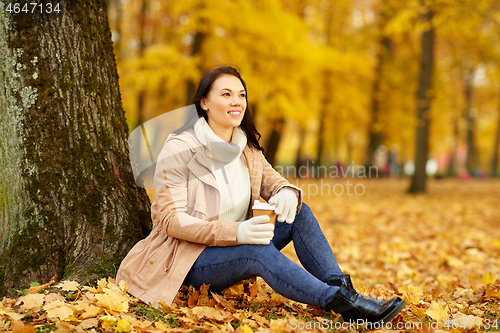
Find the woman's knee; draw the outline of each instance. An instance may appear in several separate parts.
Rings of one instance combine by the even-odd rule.
[[[305,223],[310,223],[312,219],[314,221],[316,220],[310,208],[307,204],[303,203],[302,204],[301,209],[299,213],[298,213],[296,217],[296,221],[294,221],[294,223],[297,222],[297,224],[300,223],[304,222]]]

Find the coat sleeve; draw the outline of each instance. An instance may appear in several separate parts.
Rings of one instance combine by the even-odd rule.
[[[154,181],[155,187],[155,198],[158,208],[158,219],[164,232],[169,236],[192,242],[215,246],[226,246],[239,245],[236,241],[236,234],[240,222],[230,222],[215,220],[210,221],[195,217],[188,214],[188,204],[191,208],[195,203],[188,203],[188,186],[190,172],[187,165],[193,154],[186,143],[180,140],[167,140],[159,156],[155,171]]]
[[[262,198],[267,201],[284,187],[288,187],[297,192],[298,198],[297,213],[299,212],[302,204],[302,200],[303,196],[302,190],[298,187],[291,184],[274,169],[271,165],[265,158],[263,154],[260,154],[261,158],[262,167],[263,167],[262,173],[262,177],[260,193]]]

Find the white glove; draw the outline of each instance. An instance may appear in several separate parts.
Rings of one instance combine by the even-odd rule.
[[[237,230],[237,234],[236,241],[240,244],[258,244],[265,245],[269,244],[274,235],[274,226],[272,223],[268,223],[271,217],[265,215],[253,217],[241,223],[240,224]]]
[[[278,217],[278,221],[281,222],[293,223],[295,217],[298,204],[298,196],[297,192],[289,188],[284,188],[280,189],[278,193],[271,197],[268,203],[271,205],[276,205],[275,211]]]

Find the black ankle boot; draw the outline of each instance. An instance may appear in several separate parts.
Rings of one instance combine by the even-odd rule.
[[[337,286],[339,287],[343,285],[354,291],[356,291],[353,286],[352,282],[350,278],[350,275],[344,274],[340,276],[339,277],[339,278],[328,281],[327,284],[331,286]],[[382,306],[386,301],[383,300],[373,299],[378,305]]]
[[[388,301],[382,301],[361,295],[344,285],[341,285],[334,298],[326,307],[342,315],[344,321],[352,321],[366,323],[388,322],[394,318],[403,308],[407,303],[398,297]]]
[[[328,285],[333,286],[337,286],[339,287],[343,285],[353,290],[355,290],[351,281],[350,276],[351,275],[343,274],[336,279],[335,279],[328,281],[327,282]]]

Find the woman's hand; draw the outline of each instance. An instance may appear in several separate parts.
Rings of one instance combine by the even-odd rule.
[[[278,217],[278,221],[281,222],[293,223],[296,214],[298,203],[298,194],[293,190],[285,187],[281,189],[278,193],[271,197],[268,203],[272,205],[276,205],[275,211]]]
[[[272,223],[268,223],[270,219],[269,216],[264,215],[260,216],[254,217],[242,222],[238,227],[236,241],[240,244],[258,244],[265,245],[269,244],[271,240],[274,235],[274,226]]]

